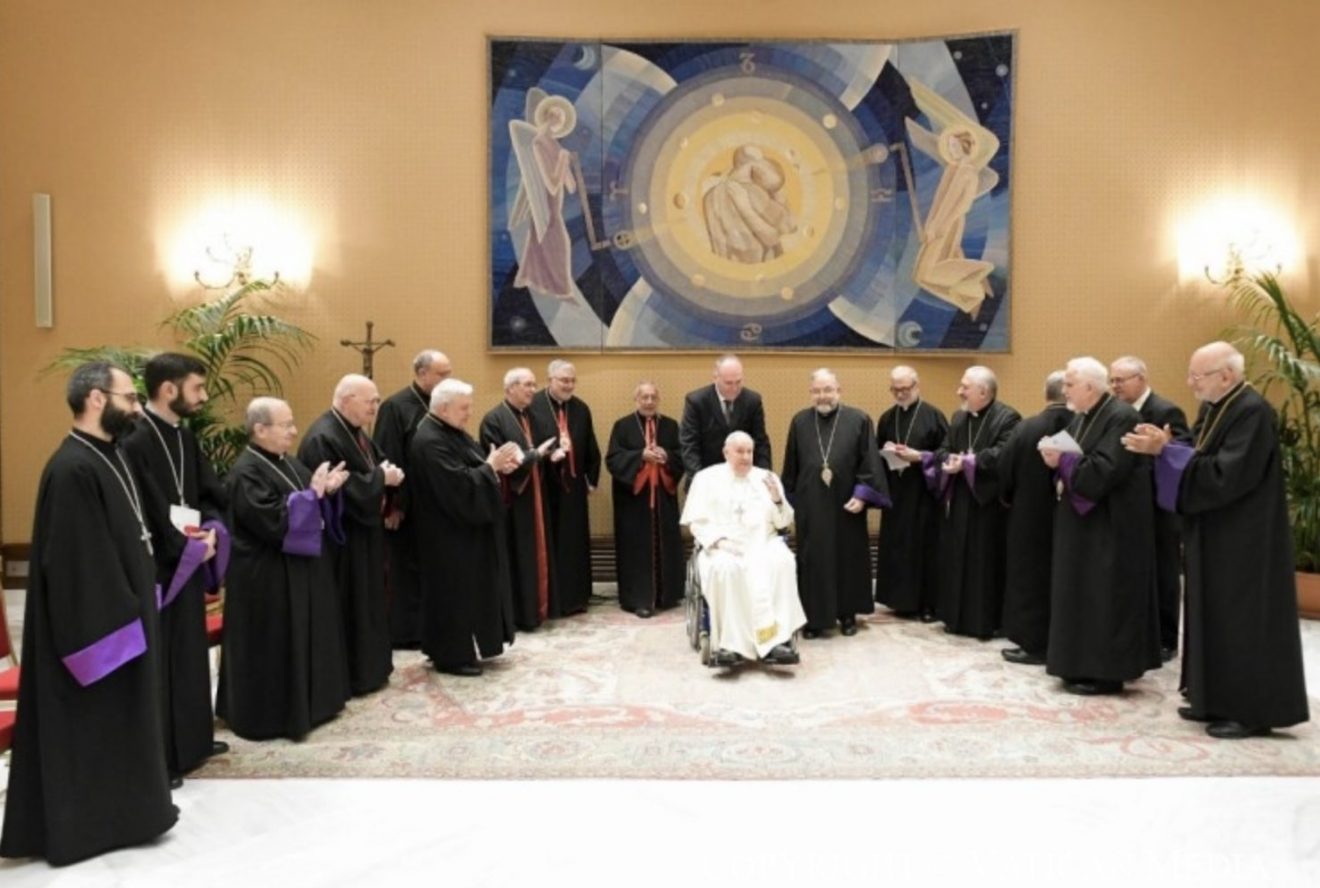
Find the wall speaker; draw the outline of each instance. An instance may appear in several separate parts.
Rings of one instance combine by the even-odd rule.
[[[35,317],[36,326],[40,328],[53,328],[52,248],[51,233],[51,199],[49,194],[33,194],[34,273]]]

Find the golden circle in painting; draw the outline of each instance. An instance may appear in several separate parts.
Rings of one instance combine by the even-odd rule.
[[[657,243],[676,265],[693,273],[699,269],[724,282],[721,290],[737,298],[785,297],[828,257],[832,242],[837,245],[843,221],[835,211],[848,205],[847,164],[835,141],[822,131],[820,123],[793,105],[765,97],[725,97],[721,105],[710,104],[681,122],[659,150],[649,184],[653,217],[649,220]]]

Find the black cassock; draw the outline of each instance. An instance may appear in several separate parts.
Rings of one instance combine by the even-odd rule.
[[[217,713],[237,735],[254,740],[282,737],[297,739],[341,711],[350,694],[338,600],[329,549],[342,507],[341,492],[319,500],[307,487],[312,473],[296,459],[276,456],[251,445],[238,458],[226,478],[233,549],[226,587],[225,620]]]
[[[1131,680],[1161,665],[1154,562],[1154,516],[1150,509],[1152,480],[1149,461],[1124,449],[1120,439],[1140,422],[1135,408],[1108,394],[1086,414],[1075,414],[1067,429],[1083,450],[1083,455],[1062,454],[1058,474],[1065,488],[1056,505],[1047,673],[1067,679]]]
[[[402,513],[402,520],[396,530],[385,530],[387,568],[386,583],[390,636],[393,647],[414,647],[420,641],[420,589],[418,571],[418,546],[415,528],[410,518],[411,479],[409,445],[419,423],[429,410],[429,396],[412,383],[381,403],[373,429],[373,440],[384,457],[405,471],[405,482],[387,492],[387,512]]]
[[[351,474],[341,489],[344,499],[343,524],[346,542],[330,546],[338,589],[351,691],[356,696],[372,692],[385,685],[392,670],[392,652],[385,594],[385,554],[382,512],[386,489],[380,452],[362,430],[351,425],[333,408],[314,421],[302,439],[298,452],[298,461],[314,470],[322,461],[333,466],[342,461]]]
[[[482,657],[498,656],[514,639],[513,598],[504,538],[504,506],[497,474],[486,465],[481,448],[465,431],[449,426],[428,413],[411,441],[410,464],[413,468],[412,516],[420,538],[428,542],[419,550],[423,593],[421,648],[439,669],[475,663],[474,644]]]
[[[166,761],[171,773],[184,774],[200,765],[211,753],[213,734],[209,648],[206,629],[205,594],[219,588],[210,569],[193,569],[176,595],[160,612],[162,678]],[[182,505],[200,512],[199,526],[211,522],[222,523],[226,508],[225,494],[208,460],[202,455],[192,431],[167,422],[149,410],[123,444],[124,452],[159,494],[152,497],[154,548],[158,582],[168,591],[183,562],[185,572],[194,559],[184,559],[186,549],[204,547],[202,543],[189,541],[170,521],[169,506]],[[219,536],[228,532],[217,527],[218,546],[227,545]]]
[[[612,478],[614,533],[620,606],[627,611],[670,608],[682,602],[685,580],[684,551],[680,532],[677,488],[684,472],[680,451],[678,422],[667,416],[655,415],[653,441],[669,455],[666,464],[645,463],[641,457],[647,442],[647,417],[632,412],[613,425],[605,460]]]
[[[171,800],[163,748],[157,650],[158,632],[155,568],[123,484],[127,463],[120,464],[114,446],[87,436],[65,439],[47,464],[38,491],[23,628],[23,665],[0,851],[4,857],[41,856],[53,864],[67,864],[119,847],[146,842],[171,828],[178,816]]]
[[[1049,641],[1051,576],[1055,511],[1058,501],[1054,471],[1045,464],[1038,448],[1040,439],[1064,429],[1074,416],[1065,404],[1050,404],[1041,413],[1023,420],[1015,429],[1001,459],[1001,497],[1008,505],[1006,537],[1006,579],[1002,627],[1005,637],[1026,651],[1043,656]]]
[[[857,408],[842,405],[827,415],[820,415],[814,407],[799,411],[791,421],[781,478],[794,509],[799,595],[811,630],[822,631],[862,613],[873,613],[874,605],[866,508],[855,514],[845,511],[843,505],[855,496],[868,507],[881,508],[891,505],[869,416]]]
[[[977,414],[962,410],[955,413],[942,448],[923,460],[923,470],[940,495],[944,513],[940,531],[940,593],[937,614],[950,632],[989,639],[1001,626],[1005,573],[1006,510],[999,498],[998,459],[1021,415],[1013,408],[996,400]],[[974,454],[957,476],[946,475],[940,466],[951,453]]]
[[[507,510],[505,526],[513,591],[515,624],[521,630],[533,630],[547,618],[560,616],[564,613],[559,600],[554,556],[555,542],[546,488],[552,465],[548,457],[542,458],[534,448],[549,438],[558,438],[557,429],[529,411],[516,411],[506,400],[487,413],[480,426],[480,440],[482,451],[511,441],[523,448],[524,460],[517,470],[501,477],[501,487]]]
[[[575,397],[566,402],[559,402],[544,390],[537,394],[529,410],[541,426],[554,426],[561,433],[566,430],[572,442],[571,454],[559,463],[545,466],[547,500],[555,546],[554,556],[561,614],[572,614],[586,609],[592,590],[592,577],[590,551],[589,490],[597,487],[600,479],[601,455],[595,435],[591,411],[581,399]]]
[[[1309,719],[1300,641],[1292,544],[1274,409],[1252,388],[1241,385],[1212,406],[1203,406],[1192,433],[1197,448],[1168,446],[1155,463],[1160,505],[1182,515],[1187,578],[1183,678],[1192,708],[1204,716],[1237,721],[1252,727],[1287,727]]]
[[[938,502],[927,484],[920,463],[910,464],[901,471],[891,469],[882,461],[893,506],[882,513],[876,560],[876,600],[902,615],[935,614],[938,598],[938,543],[941,513]],[[947,435],[948,423],[941,411],[926,402],[919,400],[907,410],[894,405],[882,415],[877,424],[877,446],[882,447],[887,442],[906,445],[917,451],[932,452],[938,449]]]
[[[1174,650],[1179,648],[1179,622],[1182,593],[1182,555],[1181,522],[1177,514],[1161,509],[1155,504],[1155,517],[1156,570],[1162,646]],[[1153,424],[1162,429],[1168,424],[1176,442],[1190,443],[1191,439],[1185,415],[1180,407],[1152,391],[1139,410],[1142,422]]]

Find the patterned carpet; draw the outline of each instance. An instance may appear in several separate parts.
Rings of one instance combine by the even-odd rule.
[[[877,615],[862,623],[858,636],[803,641],[801,666],[770,669],[752,665],[726,672],[702,667],[686,640],[680,608],[643,622],[609,603],[520,637],[478,680],[436,674],[419,653],[398,653],[388,689],[350,703],[347,711],[302,742],[247,742],[220,731],[233,750],[193,775],[206,778],[321,777],[777,779],[807,778],[1320,775],[1320,745],[1312,723],[1271,738],[1226,743],[1208,738],[1200,726],[1177,718],[1176,671],[1167,667],[1131,684],[1121,697],[1082,698],[1063,693],[1042,668],[1007,665],[997,653],[1003,642],[982,643],[946,635],[938,627]]]

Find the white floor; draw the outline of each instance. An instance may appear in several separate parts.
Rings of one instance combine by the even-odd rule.
[[[190,780],[175,796],[181,823],[153,846],[115,852],[70,868],[54,869],[39,861],[0,861],[0,886],[168,886],[241,888],[418,884],[452,886],[569,885],[579,886],[876,885],[1022,884],[1026,886],[1320,886],[1320,778],[864,781],[745,783],[663,781]],[[1320,623],[1303,623],[1308,685],[1320,689]],[[11,616],[21,615],[21,596],[10,595]],[[7,769],[0,764],[0,787],[7,781]]]

